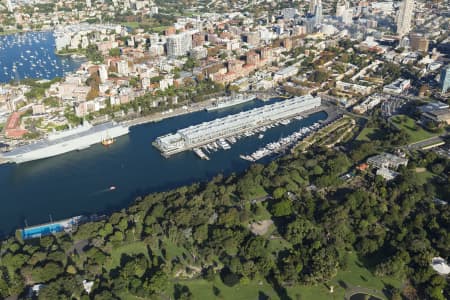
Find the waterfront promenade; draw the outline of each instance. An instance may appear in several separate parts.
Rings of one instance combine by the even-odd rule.
[[[192,104],[188,106],[179,107],[175,108],[162,112],[153,113],[149,115],[125,121],[123,124],[130,127],[152,122],[158,122],[168,118],[179,116],[199,111],[204,110],[216,100],[214,98],[212,99],[206,100],[198,103]]]
[[[149,115],[125,121],[124,124],[130,127],[142,124],[153,122],[158,122],[168,118],[174,117],[191,113],[203,110],[212,105],[216,100],[216,98],[212,98],[204,101],[185,106],[175,108],[162,112],[153,113]],[[258,91],[260,92],[251,93],[255,96],[255,100],[258,99],[265,101],[271,98],[282,97],[278,95],[273,91],[269,91],[265,92]]]

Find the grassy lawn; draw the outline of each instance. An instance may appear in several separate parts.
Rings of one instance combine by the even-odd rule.
[[[424,184],[425,184],[436,175],[425,169],[426,170],[424,170],[417,168],[416,171],[417,176],[419,180],[419,183],[423,185]]]
[[[122,26],[131,27],[129,28],[134,29],[139,27],[139,23],[137,22],[122,22],[121,24]]]
[[[366,268],[362,264],[358,259],[355,252],[349,253],[348,266],[345,271],[339,271],[336,277],[326,284],[321,284],[314,286],[306,286],[300,285],[286,288],[287,294],[293,299],[310,299],[321,300],[336,299],[343,300],[347,288],[348,289],[360,287],[372,290],[376,290],[375,295],[382,298],[384,300],[388,299],[381,293],[386,284],[396,287],[400,287],[402,283],[398,280],[391,278],[377,278]],[[280,299],[276,292],[268,282],[263,278],[257,278],[251,281],[239,284],[233,287],[229,287],[223,284],[218,274],[214,281],[210,282],[200,278],[183,280],[173,280],[166,292],[166,296],[173,294],[173,284],[177,283],[188,286],[193,296],[193,299],[230,299],[235,300],[254,299],[258,299],[260,295],[265,295],[270,297],[270,299]],[[143,253],[147,256],[147,250],[146,245],[142,242],[135,242],[120,247],[113,250],[112,257],[112,261],[106,266],[108,270],[112,269],[120,264],[120,258],[123,253],[132,254]],[[174,246],[169,241],[163,240],[169,257],[181,256],[183,249]],[[270,240],[269,245],[270,252],[276,252],[287,247],[286,242],[282,239],[277,240]],[[125,291],[120,295],[121,299],[132,300],[140,299],[132,295]],[[427,178],[434,175],[426,171],[418,173]],[[213,286],[219,290],[219,297],[215,296]],[[328,291],[330,286],[334,286],[334,291],[332,294]]]
[[[384,300],[388,300],[381,292],[387,283],[396,287],[401,287],[401,281],[390,278],[377,278],[366,268],[359,262],[354,252],[349,254],[349,261],[347,269],[338,273],[328,284],[328,288],[325,284],[320,284],[316,286],[296,286],[287,288],[286,291],[292,299],[300,299],[329,300],[340,300],[344,299],[346,288],[361,287],[379,291],[375,294]],[[258,278],[245,284],[239,284],[233,287],[224,286],[218,275],[213,283],[202,279],[184,280],[175,281],[180,284],[188,286],[193,295],[193,299],[230,299],[234,300],[247,299],[258,299],[258,294],[263,293],[273,299],[279,299],[277,293],[265,279]],[[275,244],[284,242],[281,240],[272,240],[270,249],[275,249],[284,246]],[[213,292],[213,286],[217,287],[220,291],[220,296],[216,297]],[[329,286],[334,286],[334,291],[332,295],[329,291]]]
[[[268,247],[269,251],[272,253],[277,253],[285,249],[291,249],[292,247],[285,239],[281,238],[279,239],[275,239],[269,240]]]
[[[258,296],[264,294],[270,297],[270,299],[278,299],[276,292],[272,288],[264,279],[256,279],[245,284],[239,284],[233,287],[229,287],[223,284],[218,275],[212,283],[202,279],[200,279],[178,282],[183,285],[187,285],[193,296],[192,299],[228,299],[237,300],[258,299]],[[215,296],[213,290],[213,286],[217,288],[220,292],[219,297]]]
[[[138,297],[131,294],[126,291],[124,291],[118,295],[121,298],[119,299],[126,300],[142,300],[143,298]]]
[[[381,292],[385,285],[385,283],[397,287],[401,287],[401,281],[391,278],[378,278],[373,275],[370,270],[364,267],[358,260],[355,253],[350,253],[348,266],[345,271],[339,271],[336,277],[331,280],[327,285],[334,287],[334,291],[331,295],[328,288],[324,284],[316,286],[300,286],[287,289],[289,294],[294,300],[296,294],[301,295],[301,299],[315,299],[319,300],[332,299],[344,299],[345,287],[351,288],[360,286],[365,288],[374,289]],[[387,300],[386,296],[381,299]]]
[[[164,248],[166,251],[166,256],[168,260],[171,260],[178,256],[181,260],[183,260],[182,255],[183,257],[183,253],[187,252],[184,248],[176,246],[174,243],[169,240],[165,238],[161,241],[163,241],[162,248]]]
[[[396,115],[391,118],[391,120],[396,127],[404,130],[409,134],[410,138],[410,142],[412,143],[427,139],[437,135],[437,134],[432,133],[425,130],[421,127],[415,123],[415,121],[411,118],[405,115]]]
[[[111,258],[112,258],[110,262],[105,266],[108,271],[120,265],[120,261],[122,254],[126,254],[129,255],[142,253],[145,254],[148,259],[149,259],[148,254],[147,247],[145,243],[140,241],[136,242],[132,242],[132,243],[121,246],[112,250]]]
[[[250,220],[253,222],[261,221],[264,220],[271,219],[271,215],[267,210],[264,205],[260,202],[259,201],[256,205],[258,214],[253,218]]]
[[[356,139],[358,141],[365,141],[370,142],[371,140],[370,136],[372,136],[375,132],[375,128],[373,128],[365,127],[360,133]]]
[[[162,33],[162,32],[168,28],[168,26],[160,26],[156,27],[153,27],[151,28],[152,32]]]
[[[268,195],[268,194],[264,189],[262,186],[258,185],[252,188],[250,192],[251,192],[251,199],[257,199]]]

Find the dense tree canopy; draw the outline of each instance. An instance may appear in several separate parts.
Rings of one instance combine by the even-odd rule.
[[[209,182],[182,187],[167,192],[151,194],[139,199],[127,209],[112,214],[107,219],[83,224],[71,235],[62,234],[24,242],[11,238],[2,245],[0,265],[0,298],[20,294],[25,295],[25,287],[38,283],[45,284],[38,298],[47,299],[68,298],[89,299],[80,282],[85,279],[95,281],[90,299],[119,299],[126,293],[145,298],[160,298],[192,299],[192,292],[180,279],[200,277],[210,281],[220,278],[226,286],[244,284],[255,278],[267,278],[281,298],[286,298],[283,289],[296,285],[311,285],[329,281],[348,264],[348,254],[353,251],[367,263],[366,267],[379,277],[396,278],[406,283],[402,296],[417,293],[420,299],[443,299],[449,296],[449,283],[430,268],[432,256],[450,257],[448,230],[450,226],[450,209],[433,201],[433,197],[450,199],[449,161],[434,154],[417,152],[411,153],[409,167],[399,169],[400,175],[394,180],[388,182],[370,173],[355,171],[352,165],[378,150],[361,145],[355,145],[353,152],[345,153],[338,150],[317,148],[305,153],[294,152],[266,165],[254,164],[243,175],[217,176]],[[250,230],[250,224],[261,226],[263,220],[274,221],[269,234],[256,234]],[[424,167],[433,175],[424,185],[416,174],[415,167]],[[340,179],[341,174],[354,172],[350,181]],[[221,290],[215,286],[214,293],[220,296]],[[392,290],[392,298],[398,297],[398,291]],[[282,241],[281,246],[274,247],[274,241]]]

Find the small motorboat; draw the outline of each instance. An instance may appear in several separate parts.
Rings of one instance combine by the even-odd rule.
[[[110,186],[109,190],[111,191],[116,190],[116,186]]]

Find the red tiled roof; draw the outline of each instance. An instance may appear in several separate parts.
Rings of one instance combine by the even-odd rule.
[[[20,124],[20,115],[22,115],[18,112],[13,112],[9,118],[8,120],[5,128],[8,129],[16,129]]]

